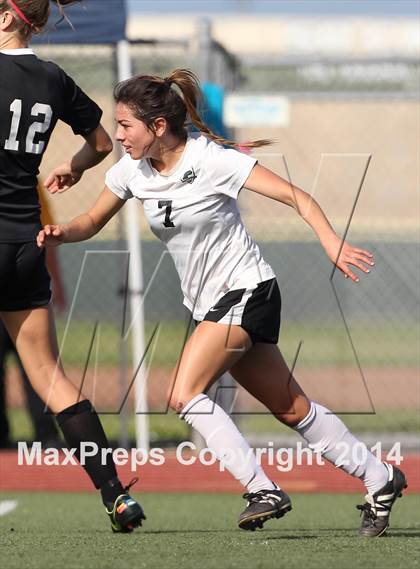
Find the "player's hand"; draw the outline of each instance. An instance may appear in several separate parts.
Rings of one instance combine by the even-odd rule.
[[[52,194],[64,192],[79,182],[83,174],[83,172],[76,171],[72,169],[70,163],[67,162],[57,167],[49,174],[44,183],[44,187]]]
[[[64,242],[65,236],[65,232],[62,226],[56,225],[46,225],[43,229],[39,231],[37,238],[37,244],[39,248],[50,247],[54,247],[60,245]]]
[[[327,255],[330,259],[337,267],[344,274],[345,278],[349,278],[355,282],[359,282],[359,278],[352,270],[352,266],[357,268],[365,273],[369,273],[371,269],[375,264],[373,254],[366,250],[354,247],[337,237],[337,239],[331,240],[323,245]]]

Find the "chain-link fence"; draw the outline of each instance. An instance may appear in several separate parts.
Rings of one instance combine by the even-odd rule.
[[[335,228],[351,242],[373,251],[377,264],[369,276],[356,285],[332,274],[331,267],[310,229],[287,208],[245,193],[242,198],[248,227],[262,245],[265,256],[276,270],[283,295],[282,331],[280,345],[299,382],[310,396],[338,412],[349,413],[345,421],[359,431],[417,431],[419,427],[419,315],[418,194],[419,172],[417,131],[419,126],[418,107],[419,64],[411,60],[350,61],[287,59],[278,62],[250,58],[242,64],[242,89],[249,93],[274,92],[284,94],[289,100],[288,116],[283,127],[276,130],[256,129],[238,132],[238,137],[255,138],[270,136],[278,140],[268,155],[260,156],[263,163],[313,194],[323,207]],[[277,426],[274,420],[252,416],[243,420],[243,428],[250,433],[258,429],[275,433]],[[248,397],[241,393],[241,402],[252,405]]]
[[[241,92],[255,96],[272,91],[285,95],[288,102],[284,126],[239,127],[235,133],[238,141],[272,137],[276,142],[267,150],[254,153],[260,162],[312,193],[324,208],[335,228],[353,243],[373,251],[377,267],[356,286],[335,273],[311,231],[298,216],[283,205],[243,190],[239,199],[243,220],[278,276],[283,302],[280,346],[297,379],[309,395],[336,411],[348,413],[348,424],[361,431],[413,431],[418,430],[419,386],[417,374],[419,342],[418,198],[416,192],[419,180],[417,83],[418,67],[412,61],[398,62],[409,71],[400,71],[400,84],[391,81],[372,91],[375,74],[366,62],[369,82],[363,81],[363,64],[358,62],[357,74],[343,68],[345,62],[271,62],[269,67],[256,60],[238,61],[212,40],[205,23],[194,37],[175,42],[133,42],[131,52],[135,72],[164,75],[177,66],[190,67],[204,80],[219,83],[230,93]],[[100,234],[88,242],[63,246],[58,252],[67,296],[67,311],[57,315],[65,370],[103,412],[110,438],[133,438],[132,409],[132,376],[125,296],[128,256],[122,215],[115,217]],[[175,270],[162,245],[154,239],[139,208],[145,287],[146,344],[153,338],[148,354],[148,393],[152,442],[183,438],[186,426],[172,414],[165,415],[168,380],[181,352],[187,331],[187,319]],[[37,48],[41,57],[54,59],[104,108],[104,126],[114,130],[112,91],[116,76],[115,52],[110,46],[52,47]],[[67,221],[90,206],[103,186],[105,172],[116,159],[116,153],[99,166],[85,174],[78,187],[62,195],[48,198],[56,222]],[[279,432],[281,427],[250,397],[238,388],[234,411],[247,434]],[[81,144],[63,124],[55,130],[40,176],[68,158]],[[22,405],[12,368],[9,390],[12,410]],[[29,429],[22,433],[22,413],[15,413],[18,436],[30,436]]]

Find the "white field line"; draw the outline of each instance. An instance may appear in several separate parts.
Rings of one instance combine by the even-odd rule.
[[[18,502],[14,500],[7,500],[3,501],[0,501],[0,517],[6,515],[14,510],[18,506]]]

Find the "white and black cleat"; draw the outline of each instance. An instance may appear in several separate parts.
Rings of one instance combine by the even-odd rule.
[[[261,490],[255,493],[246,493],[242,497],[247,500],[247,508],[239,515],[238,524],[241,529],[253,531],[258,528],[262,529],[265,522],[270,519],[275,518],[281,518],[292,509],[291,501],[288,495],[273,483],[274,489]]]
[[[407,482],[404,474],[401,470],[386,463],[384,463],[388,470],[389,476],[388,482],[383,488],[372,495],[368,494],[365,496],[366,504],[356,506],[361,511],[362,519],[359,535],[365,537],[379,537],[384,535],[389,526],[389,519],[392,507],[397,498],[402,496],[403,489],[407,488]]]

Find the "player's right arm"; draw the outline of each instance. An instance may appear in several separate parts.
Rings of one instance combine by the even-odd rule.
[[[57,246],[63,243],[77,242],[89,239],[100,231],[106,224],[122,207],[126,201],[116,196],[106,185],[93,207],[87,212],[78,216],[67,224],[61,225],[47,225],[38,233],[37,240],[37,245],[41,248],[47,246]]]

